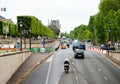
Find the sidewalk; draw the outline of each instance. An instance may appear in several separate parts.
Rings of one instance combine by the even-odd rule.
[[[27,75],[31,73],[34,69],[42,63],[54,53],[52,52],[50,53],[34,53],[21,65],[11,78],[8,82],[7,84],[18,84],[27,77]]]

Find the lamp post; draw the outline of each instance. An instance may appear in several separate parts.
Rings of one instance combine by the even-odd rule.
[[[20,51],[22,51],[22,34],[23,22],[21,21],[19,22],[20,32]]]
[[[31,50],[31,28],[29,28],[28,32],[29,30],[29,34],[30,42],[29,47]]]
[[[27,32],[24,28],[23,32],[24,34],[24,47],[26,50],[26,38]]]

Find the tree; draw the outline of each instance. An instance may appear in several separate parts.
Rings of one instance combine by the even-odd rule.
[[[120,34],[120,9],[116,12],[115,17],[115,21],[116,27],[117,33],[116,31],[117,37],[117,41],[119,39],[120,42],[120,36],[119,38]]]
[[[99,7],[99,9],[103,16],[106,16],[109,12],[111,10],[117,11],[120,7],[120,1],[118,0],[101,0]]]
[[[29,30],[29,27],[31,29],[31,34],[32,36],[37,37],[39,34],[40,36],[47,36],[47,37],[56,37],[56,36],[54,32],[52,32],[52,30],[49,29],[47,26],[43,25],[40,20],[37,19],[36,17],[33,16],[17,16],[18,25],[21,20],[23,22],[23,29],[27,31]],[[19,26],[19,25],[18,26]]]
[[[96,41],[97,37],[96,34],[95,21],[95,14],[94,16],[90,16],[89,22],[88,26],[91,33],[91,40],[95,43],[93,44],[97,44],[97,39]]]
[[[80,40],[87,39],[91,39],[91,33],[87,25],[85,25],[81,24],[81,25],[77,27],[71,32],[70,31],[70,35],[73,37],[71,38],[78,38]]]

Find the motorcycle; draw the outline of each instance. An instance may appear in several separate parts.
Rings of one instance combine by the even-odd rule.
[[[69,71],[69,64],[64,64],[64,69],[65,73],[68,73]]]
[[[70,44],[67,44],[68,49],[70,46]]]

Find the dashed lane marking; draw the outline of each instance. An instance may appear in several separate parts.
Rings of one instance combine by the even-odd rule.
[[[49,66],[47,75],[46,82],[45,84],[48,84],[49,77],[52,64],[52,62],[53,56],[50,57],[52,58],[50,58],[46,61],[50,61],[50,65]]]
[[[108,80],[106,76],[103,77],[105,78],[103,79]]]
[[[100,67],[98,70],[99,71],[101,71]]]

